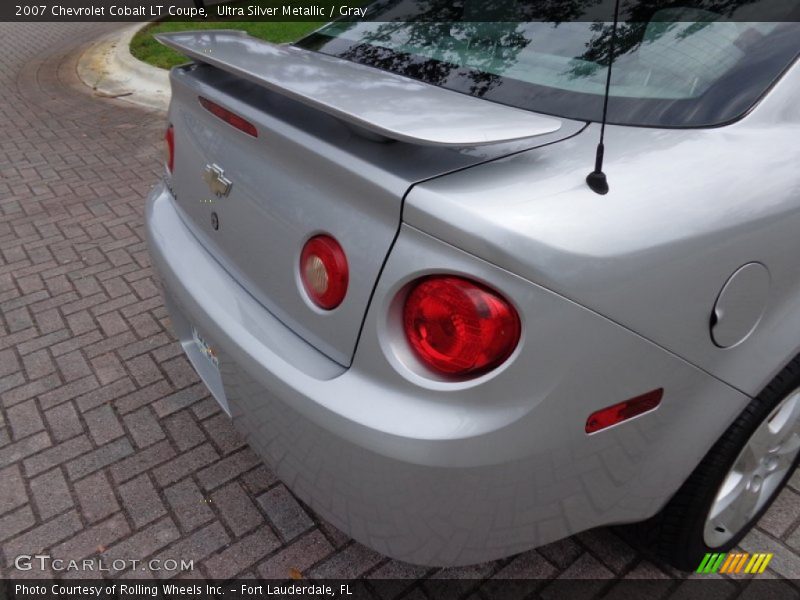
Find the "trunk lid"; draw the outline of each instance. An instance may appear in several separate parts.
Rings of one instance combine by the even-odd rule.
[[[194,64],[173,69],[170,117],[175,139],[175,165],[170,184],[183,219],[206,248],[259,302],[301,337],[341,365],[349,366],[371,294],[399,227],[404,197],[413,184],[576,134],[585,124],[545,117],[479,100],[374,69],[295,48],[279,47],[231,32],[170,34],[169,45],[196,59]],[[345,301],[334,311],[321,311],[306,296],[299,278],[299,256],[306,241],[320,232],[334,236],[342,246],[349,261],[350,281]],[[231,126],[200,104],[203,97],[255,125],[257,138]],[[414,104],[414,111],[386,108],[414,90],[428,99],[422,104]],[[230,182],[227,195],[216,195],[209,183],[208,170]],[[472,131],[464,131],[473,120],[476,124]]]

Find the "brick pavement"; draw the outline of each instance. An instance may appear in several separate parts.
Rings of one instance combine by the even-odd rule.
[[[75,78],[76,49],[110,25],[92,24],[0,24],[0,398],[0,577],[50,575],[11,569],[14,556],[42,552],[61,558],[146,559],[194,559],[195,570],[183,576],[284,578],[296,575],[406,579],[396,589],[432,596],[423,578],[438,576],[465,578],[464,593],[491,585],[490,577],[603,578],[602,590],[621,578],[674,577],[678,574],[649,562],[608,529],[591,531],[503,561],[440,572],[392,561],[347,538],[301,505],[240,439],[195,376],[174,339],[149,265],[142,224],[144,196],[159,174],[163,117],[113,100],[95,98]],[[800,479],[798,475],[743,545],[746,550],[774,552],[771,575],[800,578]],[[133,574],[152,578],[163,573],[144,571]]]

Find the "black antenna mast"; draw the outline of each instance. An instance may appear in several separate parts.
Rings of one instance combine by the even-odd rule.
[[[595,166],[594,170],[586,177],[586,181],[591,190],[599,194],[604,195],[608,193],[609,189],[606,175],[603,171],[604,147],[604,136],[607,118],[607,112],[609,99],[612,70],[615,54],[616,39],[619,17],[620,0],[615,0],[614,17],[609,48],[609,61],[603,106],[600,139],[596,152]]]

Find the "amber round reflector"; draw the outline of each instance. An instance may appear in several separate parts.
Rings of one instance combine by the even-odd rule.
[[[339,306],[345,298],[349,280],[349,273],[347,260],[344,252],[339,243],[329,235],[319,235],[309,240],[303,248],[300,261],[300,275],[305,291],[314,304],[326,310],[331,310]]]

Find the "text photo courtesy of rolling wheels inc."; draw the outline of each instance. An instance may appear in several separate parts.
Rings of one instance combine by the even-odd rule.
[[[0,9],[0,596],[4,598],[257,598],[452,599],[800,597],[800,272],[796,265],[800,219],[800,15],[786,2],[751,0],[358,1],[82,2],[11,4]]]

